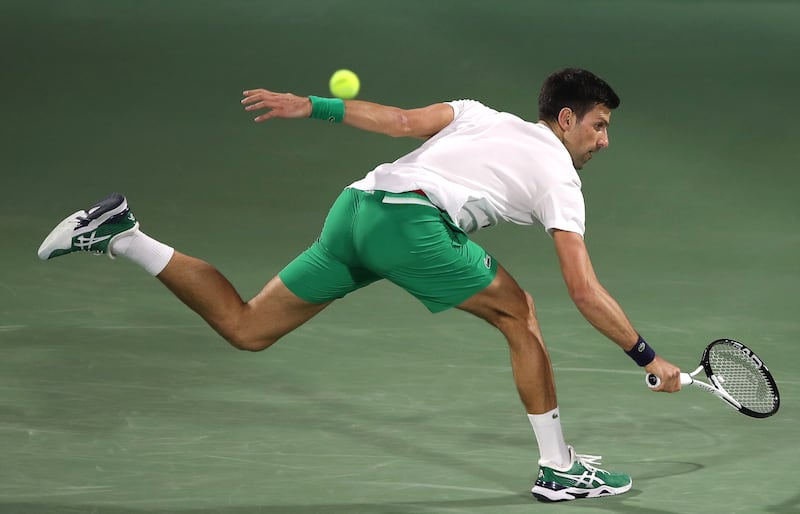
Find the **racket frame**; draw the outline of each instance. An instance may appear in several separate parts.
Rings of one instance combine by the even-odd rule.
[[[769,370],[752,350],[740,342],[730,339],[717,339],[707,346],[702,355],[700,365],[690,373],[680,373],[681,385],[691,385],[716,396],[738,411],[750,417],[761,418],[769,417],[778,411],[780,404],[780,398],[777,386]],[[718,344],[725,344],[733,346],[749,357],[763,374],[775,394],[775,407],[767,413],[754,411],[743,406],[726,391],[722,383],[714,374],[709,361],[709,355],[711,348]],[[646,384],[652,389],[656,388],[662,383],[656,375],[650,373],[646,374]],[[703,370],[710,383],[694,378]]]

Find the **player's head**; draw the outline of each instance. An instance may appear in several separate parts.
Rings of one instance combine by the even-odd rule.
[[[593,153],[609,145],[607,129],[611,111],[619,106],[620,99],[609,85],[602,79],[587,70],[575,68],[565,68],[550,75],[543,84],[539,96],[539,119],[548,124],[562,141],[571,155],[575,169],[581,169],[591,158]]]
[[[566,68],[551,74],[544,82],[539,93],[539,119],[552,122],[557,121],[559,112],[566,107],[572,110],[579,119],[597,105],[604,105],[610,110],[616,109],[620,103],[620,99],[608,83],[588,70],[576,68]]]

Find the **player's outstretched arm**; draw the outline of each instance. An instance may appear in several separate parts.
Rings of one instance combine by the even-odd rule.
[[[436,134],[453,121],[454,117],[454,110],[448,104],[439,103],[416,109],[405,109],[357,100],[347,100],[345,104],[345,112],[344,123],[360,129],[396,137],[428,138]]]
[[[395,137],[405,137],[428,138],[437,133],[451,122],[455,116],[453,110],[448,104],[440,103],[417,109],[402,109],[370,102],[355,100],[346,100],[345,105],[344,123],[363,130],[384,134]],[[289,93],[278,93],[263,89],[255,89],[243,91],[244,97],[241,101],[247,111],[266,111],[255,118],[255,122],[262,122],[274,118],[307,118],[311,116],[312,104],[308,97],[299,96]]]
[[[600,283],[594,271],[583,239],[580,234],[566,231],[554,230],[553,237],[563,276],[570,296],[577,308],[589,323],[624,350],[629,352],[636,345],[639,335],[617,302]],[[680,390],[679,369],[657,355],[654,360],[645,367],[646,371],[656,374],[662,380],[662,385],[656,390],[672,392]]]

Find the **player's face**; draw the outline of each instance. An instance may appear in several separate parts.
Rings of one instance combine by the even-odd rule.
[[[575,169],[581,169],[591,159],[593,154],[609,145],[608,128],[611,112],[609,108],[603,105],[596,105],[593,109],[584,115],[581,119],[574,121],[564,135],[564,143],[571,156]]]

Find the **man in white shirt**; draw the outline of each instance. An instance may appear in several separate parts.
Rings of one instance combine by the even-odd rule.
[[[597,280],[584,242],[585,212],[578,171],[600,150],[608,146],[608,124],[619,99],[607,83],[587,70],[568,68],[547,77],[539,96],[539,123],[528,122],[471,100],[459,100],[408,110],[362,101],[299,96],[260,89],[243,92],[246,111],[265,111],[254,119],[258,123],[274,118],[315,118],[343,123],[372,132],[426,139],[420,147],[392,163],[383,164],[344,189],[330,210],[319,239],[278,274],[250,301],[244,302],[226,278],[208,263],[181,253],[141,232],[124,196],[114,193],[91,207],[68,216],[47,237],[38,251],[44,260],[79,250],[127,257],[158,278],[237,349],[261,351],[314,316],[334,300],[378,280],[386,278],[416,296],[432,313],[455,307],[481,317],[499,329],[509,344],[514,379],[540,449],[539,470],[532,492],[539,500],[560,501],[625,493],[632,485],[630,476],[598,469],[593,457],[578,455],[563,439],[551,364],[544,344],[532,299],[495,259],[466,235],[503,221],[543,226],[554,242],[569,294],[582,315],[647,371],[661,378],[660,391],[679,391],[679,368],[660,358],[631,325],[622,309]]]

